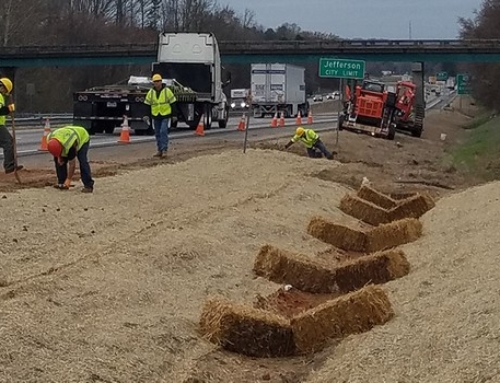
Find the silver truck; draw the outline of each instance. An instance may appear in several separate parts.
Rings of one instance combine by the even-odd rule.
[[[254,113],[254,117],[263,117],[267,115],[273,116],[277,113],[283,112],[285,118],[297,116],[299,110],[302,116],[306,115],[308,111],[308,104],[306,99],[305,84],[305,68],[283,63],[257,63],[251,65],[251,87],[252,105]]]

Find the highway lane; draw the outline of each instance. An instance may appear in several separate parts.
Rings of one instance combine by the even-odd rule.
[[[38,128],[16,129],[16,133],[17,151],[19,156],[27,156],[44,152],[39,151],[44,129],[42,126]],[[97,134],[92,136],[91,143],[91,147],[104,147],[108,146],[119,145],[120,128],[117,128],[113,134]],[[227,129],[213,128],[204,132],[207,136],[224,134],[236,131],[241,117],[230,117]],[[270,128],[271,118],[250,118],[250,130]],[[170,137],[172,140],[194,136],[194,131],[187,128],[180,128],[170,131]],[[315,123],[335,122],[337,119],[337,113],[321,114],[314,118]],[[154,142],[154,136],[137,136],[132,132],[130,137],[131,143]],[[286,126],[295,126],[295,119],[286,119]],[[303,123],[305,126],[308,118],[302,118]],[[0,159],[4,156],[0,154]]]
[[[43,127],[35,128],[17,129],[17,150],[19,158],[47,153],[39,150],[40,145],[43,134]],[[92,148],[103,148],[115,146],[124,146],[118,142],[120,134],[120,130],[118,127],[113,135],[105,134],[97,134],[92,136],[91,145]],[[332,111],[332,113],[317,115],[314,119],[314,128],[320,131],[336,129],[337,113]],[[214,128],[204,132],[207,137],[219,137],[224,138],[225,136],[242,133],[237,131],[237,127],[241,117],[231,117],[229,121],[228,128],[224,129]],[[269,134],[275,134],[274,129],[270,127],[271,118],[250,118],[250,129],[253,133],[248,137],[257,137],[262,134],[258,131],[265,131],[269,130]],[[171,140],[189,139],[197,137],[192,129],[180,129],[172,130],[170,136]],[[449,93],[436,98],[427,104],[427,110],[443,105],[448,102],[454,93]],[[131,144],[150,143],[155,141],[154,136],[137,136],[131,133]],[[286,125],[287,129],[276,128],[287,135],[292,133],[294,129],[288,129],[295,126],[295,119],[286,119]],[[306,125],[307,118],[303,118],[304,125]],[[3,153],[0,153],[0,158],[3,158]]]

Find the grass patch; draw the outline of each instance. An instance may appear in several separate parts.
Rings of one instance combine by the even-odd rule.
[[[484,125],[489,122],[492,118],[492,113],[484,112],[478,116],[468,123],[462,126],[463,129],[468,130],[472,130],[480,127]]]
[[[468,136],[465,142],[451,151],[452,162],[457,169],[468,172],[474,173],[475,175],[487,180],[500,179],[500,159],[498,155],[498,151],[500,146],[500,116],[493,118],[488,118],[486,123],[481,124],[473,121],[469,126]]]

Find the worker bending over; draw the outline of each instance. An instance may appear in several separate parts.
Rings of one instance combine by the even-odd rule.
[[[94,185],[88,160],[88,154],[90,139],[89,134],[85,128],[78,126],[66,126],[55,130],[47,135],[47,142],[48,150],[54,157],[56,171],[58,182],[55,187],[62,190],[69,189],[75,170],[75,158],[78,158],[80,169],[81,180],[84,186],[81,192],[88,193],[92,193]],[[68,162],[69,164],[69,172],[68,169]]]
[[[328,151],[319,136],[314,130],[310,129],[305,129],[302,127],[297,127],[295,134],[291,139],[285,146],[285,149],[287,149],[296,142],[300,140],[303,143],[307,150],[309,157],[314,158],[320,158],[324,155],[328,159],[333,159],[333,154]]]

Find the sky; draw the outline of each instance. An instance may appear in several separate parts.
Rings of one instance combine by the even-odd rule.
[[[479,10],[484,0],[252,0],[219,0],[219,4],[228,4],[239,13],[243,13],[246,7],[255,12],[255,22],[266,27],[274,28],[286,22],[295,23],[305,30],[332,33],[343,38],[377,38],[400,39],[453,39],[458,37],[460,28],[458,22],[459,17],[472,18],[474,10]]]

